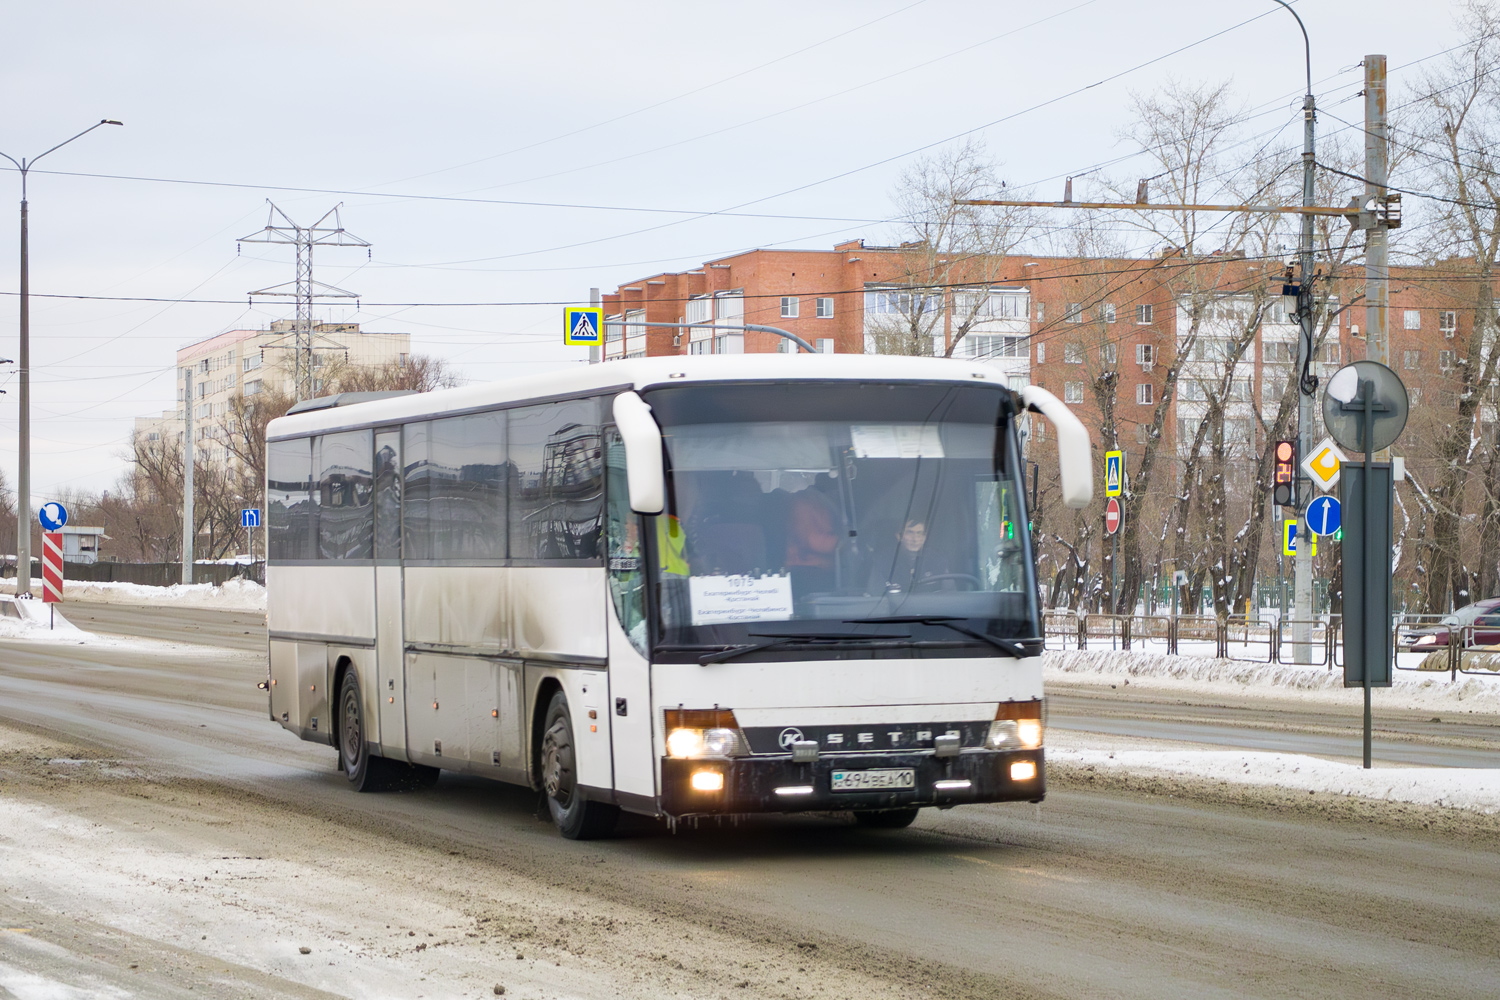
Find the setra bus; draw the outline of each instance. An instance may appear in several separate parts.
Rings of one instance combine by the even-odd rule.
[[[347,780],[359,791],[432,782],[443,768],[539,788],[562,835],[580,839],[607,834],[621,810],[669,818],[815,810],[848,812],[868,827],[907,826],[921,807],[1043,798],[1041,627],[1015,419],[1029,408],[1055,425],[1064,503],[1084,507],[1092,497],[1090,443],[1083,425],[1052,395],[1034,385],[1012,392],[993,369],[959,360],[836,355],[740,355],[626,360],[511,381],[416,394],[337,396],[303,402],[267,428],[269,703],[271,718],[304,739],[333,745]]]

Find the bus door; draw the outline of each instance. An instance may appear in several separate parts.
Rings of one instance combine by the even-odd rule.
[[[608,612],[608,696],[605,700],[610,721],[615,791],[634,798],[638,809],[649,801],[653,809],[656,793],[649,661],[646,656],[646,568],[642,534],[643,518],[630,509],[625,469],[625,450],[619,431],[610,426],[605,432],[606,468],[606,546],[611,608]]]
[[[401,436],[399,429],[378,431],[374,436],[375,458],[375,534],[376,670],[375,683],[378,707],[378,738],[384,756],[400,760],[407,760],[404,702],[405,688],[403,677],[404,638],[403,633],[403,583],[401,557],[401,489],[402,485]]]

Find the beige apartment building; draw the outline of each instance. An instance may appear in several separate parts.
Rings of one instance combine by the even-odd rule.
[[[293,321],[273,321],[268,328],[231,330],[177,350],[176,409],[162,412],[159,416],[135,418],[135,434],[151,440],[182,438],[184,427],[183,397],[187,371],[191,369],[195,446],[200,460],[227,462],[230,456],[224,444],[231,401],[238,392],[250,397],[275,388],[289,389],[292,382]],[[313,368],[315,376],[319,369],[345,364],[374,367],[405,363],[410,354],[410,334],[366,332],[354,323],[315,323],[313,335]],[[314,392],[321,391],[321,380],[315,379]]]

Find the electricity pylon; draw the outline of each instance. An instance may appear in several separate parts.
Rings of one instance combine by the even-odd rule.
[[[295,399],[300,401],[314,395],[314,338],[312,311],[314,298],[358,298],[358,294],[313,280],[313,247],[318,246],[353,246],[370,248],[369,242],[346,231],[342,226],[339,213],[343,203],[338,204],[309,227],[301,227],[276,205],[268,200],[270,207],[267,223],[263,230],[241,238],[239,242],[256,242],[293,245],[296,249],[296,280],[249,293],[252,299],[256,296],[295,297],[296,315],[290,346],[280,341],[269,343],[267,347],[290,347],[294,353],[293,387]],[[343,345],[331,344],[336,349],[346,349]],[[332,225],[325,225],[331,217]]]

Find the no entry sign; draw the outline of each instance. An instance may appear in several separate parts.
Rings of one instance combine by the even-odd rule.
[[[1106,504],[1105,519],[1105,525],[1107,533],[1114,534],[1118,531],[1122,521],[1122,513],[1118,499],[1110,498]]]

